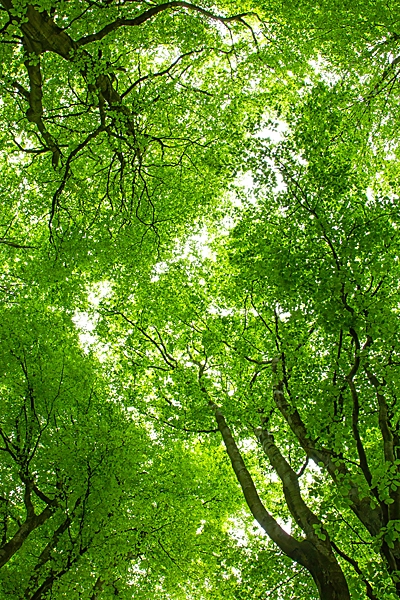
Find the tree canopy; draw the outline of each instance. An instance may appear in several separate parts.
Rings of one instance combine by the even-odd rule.
[[[399,136],[400,11],[396,2],[269,2],[242,0],[196,3],[118,0],[54,1],[0,0],[1,98],[0,365],[0,597],[33,600],[133,598],[188,599],[347,599],[393,600],[400,597],[400,467],[399,344],[400,281]]]

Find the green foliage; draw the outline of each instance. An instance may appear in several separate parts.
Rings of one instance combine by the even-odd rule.
[[[1,0],[0,5],[1,102],[0,331],[0,597],[33,600],[133,598],[194,599],[325,598],[317,566],[323,564],[332,588],[342,576],[345,590],[336,597],[392,600],[400,595],[400,450],[398,401],[400,353],[398,336],[399,294],[399,10],[392,2],[242,2],[162,3]],[[259,514],[269,515],[280,534],[276,533]],[[246,174],[254,183],[246,190]]]

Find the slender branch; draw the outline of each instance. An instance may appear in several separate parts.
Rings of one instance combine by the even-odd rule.
[[[57,168],[61,152],[57,145],[50,134],[46,129],[42,119],[43,113],[42,96],[43,98],[42,85],[42,77],[40,65],[40,59],[39,55],[34,55],[32,59],[28,56],[34,54],[32,46],[27,38],[24,44],[28,57],[25,63],[27,70],[30,84],[29,99],[29,108],[26,113],[27,119],[31,122],[36,124],[46,143],[52,154],[52,163],[54,168]],[[22,86],[20,86],[18,91],[22,91]]]
[[[386,400],[382,392],[383,385],[379,381],[377,377],[370,370],[366,364],[364,369],[371,384],[375,389],[379,410],[379,425],[383,440],[384,446],[384,452],[385,460],[393,463],[395,459],[394,451],[393,436],[391,429],[388,413],[388,408]]]
[[[345,560],[352,565],[357,574],[359,575],[366,587],[366,593],[367,597],[371,600],[380,600],[373,592],[373,590],[370,584],[363,574],[358,564],[355,560],[339,549],[335,542],[331,541],[331,545],[334,550]]]
[[[159,338],[160,342],[158,342],[154,339],[141,327],[136,323],[135,323],[127,317],[121,311],[115,311],[112,313],[120,316],[127,322],[137,329],[145,338],[153,344],[161,355],[166,364],[172,369],[176,369],[176,360],[168,353],[166,349],[163,341],[157,329],[156,328],[156,332]]]
[[[71,516],[67,516],[64,520],[54,532],[50,540],[41,553],[37,563],[34,568],[33,573],[29,580],[28,585],[25,591],[24,595],[27,600],[29,600],[32,591],[37,585],[41,574],[40,569],[51,559],[51,551],[55,549],[60,538],[70,525],[71,523]]]
[[[27,518],[25,522],[21,526],[10,541],[0,547],[0,568],[4,566],[20,548],[32,531],[39,527],[47,521],[54,514],[56,507],[47,506],[39,515],[35,514]]]
[[[73,160],[83,148],[85,148],[89,142],[97,137],[105,129],[101,126],[87,136],[69,155],[66,162],[64,173],[62,180],[59,186],[55,192],[52,199],[52,203],[49,221],[49,227],[52,239],[52,225],[57,209],[60,195],[64,189],[68,179],[70,175],[71,168],[71,164]]]
[[[350,379],[348,382],[350,389],[353,403],[352,414],[352,428],[353,434],[356,444],[361,469],[367,482],[369,487],[372,488],[372,475],[368,463],[366,454],[359,431],[359,400],[357,391],[354,382]]]
[[[129,94],[135,87],[144,81],[165,75],[169,73],[176,65],[186,57],[203,52],[206,48],[199,48],[201,49],[186,52],[181,55],[166,68],[164,70],[154,73],[149,73],[140,77],[133,83],[121,94],[121,98],[123,98]]]
[[[316,441],[311,438],[301,417],[297,409],[290,403],[286,399],[283,389],[283,380],[281,379],[274,385],[273,392],[274,401],[277,407],[287,422],[308,457],[312,459],[316,464],[322,464],[327,470],[334,482],[340,486],[340,481],[344,476],[349,484],[349,488],[346,494],[351,502],[351,508],[370,533],[374,536],[378,534],[382,525],[382,515],[380,507],[370,508],[370,498],[360,498],[358,486],[352,481],[346,466],[342,460],[332,460],[340,458],[332,451],[317,447]],[[280,360],[279,356],[272,361],[272,371],[278,378],[277,367]]]
[[[322,542],[315,533],[315,527],[322,527],[322,523],[306,504],[302,498],[297,475],[283,456],[274,442],[274,438],[266,428],[256,428],[255,433],[257,438],[269,460],[271,465],[281,479],[286,502],[293,517],[311,542],[318,547],[324,552],[328,549],[329,543],[326,531],[323,532],[328,540]]]
[[[99,32],[82,37],[75,42],[78,47],[86,45],[92,42],[101,40],[110,33],[122,27],[133,27],[138,26],[151,19],[161,12],[176,8],[185,8],[191,11],[197,12],[213,20],[226,24],[234,22],[238,22],[248,26],[248,24],[244,22],[243,18],[247,16],[258,16],[254,13],[244,13],[228,17],[224,17],[216,15],[209,11],[201,7],[179,0],[173,0],[173,1],[160,4],[151,8],[143,13],[132,19],[126,19],[120,18],[102,28]]]

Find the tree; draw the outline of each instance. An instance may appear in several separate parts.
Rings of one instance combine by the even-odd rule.
[[[124,337],[128,362],[139,353],[160,357],[159,372],[153,379],[159,401],[153,410],[159,415],[174,415],[176,427],[211,427],[211,409],[248,507],[259,524],[284,553],[311,573],[321,598],[369,597],[390,598],[398,596],[398,426],[397,407],[398,232],[397,184],[385,177],[396,165],[395,159],[383,158],[361,142],[354,144],[355,130],[344,129],[340,108],[335,106],[339,90],[320,83],[295,111],[293,130],[276,148],[264,143],[249,158],[256,164],[259,181],[258,200],[239,210],[234,227],[214,243],[215,260],[176,258],[164,266],[164,273],[131,302],[118,300],[124,307],[114,313],[130,326]],[[268,497],[268,484],[259,483],[260,472],[248,466],[239,441],[253,436],[260,444],[254,451],[262,469],[279,476],[291,530],[288,534],[261,498]],[[270,165],[279,171],[285,185],[282,191],[276,192]]]
[[[3,415],[0,432],[2,444],[0,508],[1,512],[0,583],[2,597],[39,599],[48,597],[48,591],[55,597],[100,598],[114,593],[129,598],[142,596],[161,579],[165,592],[180,583],[174,568],[176,554],[187,563],[187,572],[193,573],[192,563],[197,556],[196,530],[204,516],[209,516],[204,538],[218,538],[221,521],[231,502],[209,471],[211,459],[207,450],[197,446],[188,448],[177,440],[172,447],[151,435],[149,424],[135,418],[123,409],[92,357],[82,355],[72,323],[65,315],[51,313],[32,317],[25,302],[24,327],[20,308],[9,311],[1,326],[1,362],[8,367],[1,380]],[[206,549],[202,565],[197,563],[195,578],[199,579],[208,566]]]
[[[161,244],[160,232],[169,228],[175,235],[183,218],[183,202],[187,218],[198,204],[207,205],[211,187],[217,189],[228,164],[240,130],[253,116],[245,116],[246,106],[238,100],[249,95],[239,90],[248,66],[239,67],[248,58],[244,50],[248,45],[243,36],[242,47],[233,45],[231,37],[250,27],[243,15],[225,16],[186,2],[169,2],[150,6],[128,2],[72,3],[17,4],[3,2],[3,93],[8,100],[2,115],[6,147],[20,155],[28,188],[39,189],[46,197],[42,210],[48,213],[51,240],[58,244],[70,242],[71,228],[84,232],[87,240],[107,240],[127,230],[130,251],[148,233],[154,245]],[[208,186],[203,185],[206,171]],[[240,69],[233,70],[232,60]]]
[[[129,2],[29,3],[4,0],[2,7],[3,102],[1,106],[4,206],[1,243],[3,314],[1,335],[3,412],[1,449],[2,595],[20,598],[96,597],[237,598],[278,597],[394,598],[400,595],[397,379],[398,258],[397,123],[398,8],[389,4],[352,3],[347,12],[330,3],[196,5],[180,1],[145,5]],[[82,351],[73,322],[81,310],[93,330],[91,343]],[[246,196],[235,181],[237,173],[251,171],[256,187]],[[289,124],[287,135],[277,144],[267,138],[281,117]],[[208,243],[215,258],[206,258],[199,245]],[[253,516],[271,541],[254,527]],[[223,460],[221,436],[228,456]]]

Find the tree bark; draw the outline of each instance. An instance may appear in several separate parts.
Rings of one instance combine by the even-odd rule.
[[[213,411],[236,477],[242,489],[247,504],[254,517],[267,534],[288,557],[308,570],[315,581],[321,600],[351,600],[346,580],[334,556],[332,560],[326,553],[322,553],[316,546],[307,539],[300,541],[284,531],[283,529],[266,509],[259,496],[252,478],[245,464],[230,430],[222,413],[216,405],[210,401],[209,406]]]
[[[29,517],[26,520],[21,526],[10,541],[4,544],[0,549],[0,568],[4,566],[20,548],[31,532],[46,522],[54,513],[56,507],[51,507],[47,506],[40,514]]]

